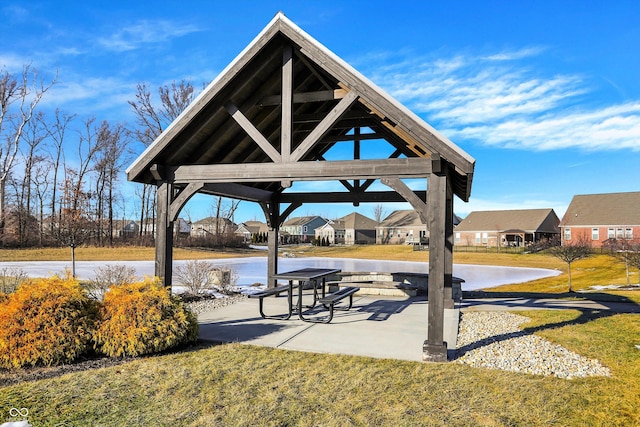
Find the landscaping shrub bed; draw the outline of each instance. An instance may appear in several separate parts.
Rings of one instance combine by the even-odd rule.
[[[181,345],[196,341],[198,329],[196,318],[180,300],[174,297],[156,281],[150,280],[113,286],[104,296],[104,301],[100,302],[90,298],[76,279],[55,276],[47,279],[30,280],[19,286],[15,292],[0,296],[0,368],[10,369],[31,366],[49,366],[73,362],[81,357],[93,353],[115,357],[136,356],[159,352]]]

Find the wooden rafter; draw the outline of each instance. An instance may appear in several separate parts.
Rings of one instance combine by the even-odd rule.
[[[351,91],[334,107],[306,138],[301,143],[292,154],[291,161],[297,162],[299,160],[329,131],[332,126],[346,111],[357,99],[358,95],[355,91]]]

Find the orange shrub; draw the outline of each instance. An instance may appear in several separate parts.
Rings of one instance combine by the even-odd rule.
[[[148,279],[142,282],[113,286],[106,292],[99,312],[98,323],[94,335],[95,347],[97,351],[112,357],[136,356],[158,352],[183,344],[196,341],[198,333],[198,326],[196,318],[179,299],[175,297],[157,281]]]
[[[30,280],[20,285],[16,291],[0,300],[0,366],[5,368],[40,365],[49,365],[72,362],[89,349],[96,308],[77,281],[69,277],[63,278],[55,276],[47,279]]]

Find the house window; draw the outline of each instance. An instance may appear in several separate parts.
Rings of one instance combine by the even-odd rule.
[[[626,228],[625,231],[625,239],[633,239],[633,229],[631,228]]]
[[[303,228],[303,232],[306,233],[307,231],[307,226],[304,226]]]
[[[564,240],[571,240],[571,228],[565,228],[564,231]]]
[[[481,242],[481,234],[479,233],[475,233],[475,243],[478,244]]]
[[[608,239],[614,239],[615,237],[615,235],[614,228],[608,228]]]
[[[617,228],[616,231],[616,238],[619,239],[624,237],[623,230],[622,228]]]
[[[487,244],[488,240],[488,234],[487,232],[483,232],[482,235],[482,242],[483,244]]]
[[[592,228],[592,240],[599,240],[599,229],[597,228]]]
[[[460,243],[461,239],[460,233],[458,232],[456,232],[455,235],[455,241],[456,243]]]

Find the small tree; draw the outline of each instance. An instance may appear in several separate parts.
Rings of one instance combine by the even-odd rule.
[[[609,245],[612,251],[612,255],[625,263],[626,271],[626,277],[627,285],[630,285],[629,268],[634,267],[640,271],[640,241],[635,240],[617,239]]]
[[[549,253],[567,263],[568,267],[568,292],[573,292],[571,281],[571,264],[575,261],[586,258],[592,254],[590,243],[585,236],[581,236],[576,239],[569,241],[564,241],[562,245],[550,248]]]

